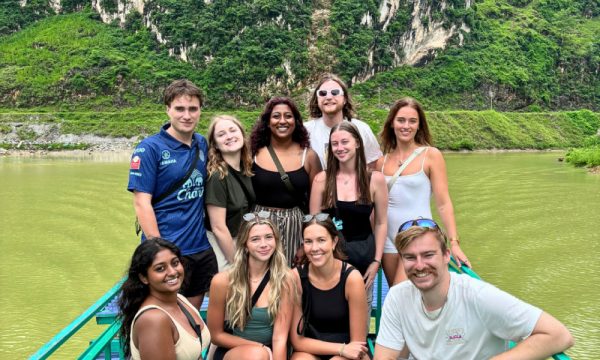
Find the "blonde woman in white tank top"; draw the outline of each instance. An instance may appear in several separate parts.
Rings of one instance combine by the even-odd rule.
[[[399,225],[406,221],[420,217],[431,218],[430,199],[432,194],[439,214],[451,242],[451,254],[460,262],[470,267],[470,262],[460,247],[459,236],[456,228],[453,205],[449,194],[445,162],[442,153],[436,148],[430,146],[432,142],[423,108],[417,101],[411,98],[404,98],[397,101],[390,110],[380,134],[384,155],[377,161],[376,168],[382,171],[388,183],[390,200],[388,206],[388,234],[383,256],[383,268],[388,284],[395,284],[406,279],[403,267],[399,263],[399,256],[394,245],[395,236]],[[393,180],[393,176],[406,161],[411,161],[405,167],[400,176]],[[417,152],[412,161],[408,160],[416,150]]]

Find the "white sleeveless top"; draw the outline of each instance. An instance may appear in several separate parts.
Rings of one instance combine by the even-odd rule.
[[[138,310],[138,311],[132,323],[130,333],[130,339],[131,359],[136,360],[140,360],[141,359],[139,351],[135,346],[133,340],[133,328],[137,319],[145,310],[152,309],[158,309],[166,313],[175,325],[179,335],[179,339],[175,345],[176,360],[197,360],[201,357],[201,353],[209,346],[211,340],[209,331],[205,323],[203,324],[203,328],[201,332],[202,340],[202,345],[196,336],[191,334],[180,325],[167,311],[160,307],[155,305],[148,305]],[[179,294],[178,295],[178,299],[190,307],[186,309],[190,310],[200,317],[197,310],[186,298]]]
[[[399,227],[405,222],[420,217],[432,219],[432,215],[430,203],[432,191],[430,180],[424,171],[424,163],[429,146],[423,154],[421,166],[421,170],[414,174],[399,176],[389,191],[388,208],[387,214],[388,220],[388,232],[387,237],[389,241],[393,242],[398,232]],[[385,176],[387,183],[393,176]],[[387,153],[384,158],[384,166],[387,159]],[[383,165],[381,170],[383,173]]]

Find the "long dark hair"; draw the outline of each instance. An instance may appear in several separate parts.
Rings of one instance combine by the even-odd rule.
[[[336,180],[336,176],[339,170],[339,160],[334,156],[331,143],[331,138],[332,134],[338,131],[345,131],[351,134],[359,145],[356,150],[355,163],[357,175],[357,183],[358,193],[357,204],[371,204],[370,183],[370,173],[368,169],[364,149],[364,144],[358,130],[355,125],[348,121],[343,121],[331,129],[329,139],[327,157],[326,180],[322,205],[323,208],[327,208],[336,207],[337,191]]]
[[[121,288],[121,294],[118,302],[120,310],[118,317],[122,322],[120,331],[126,359],[131,354],[130,343],[130,338],[132,323],[141,305],[149,294],[149,287],[140,281],[140,275],[147,276],[148,269],[152,264],[157,253],[164,249],[170,250],[174,254],[182,261],[181,253],[178,247],[172,243],[162,238],[152,238],[144,241],[137,247],[133,254],[129,268],[127,272],[127,278]]]
[[[315,215],[312,219],[306,222],[303,222],[302,229],[303,235],[304,237],[304,231],[307,227],[315,224],[321,226],[326,229],[333,241],[337,237],[338,241],[333,251],[333,258],[341,260],[345,260],[349,259],[343,250],[344,245],[343,242],[345,241],[343,235],[338,231],[336,226],[333,221],[330,215],[324,220],[318,220]],[[303,264],[308,262],[308,256],[304,253],[302,257],[301,262]]]
[[[415,142],[419,145],[425,145],[432,146],[432,139],[422,105],[416,100],[410,97],[405,97],[396,101],[390,109],[386,120],[379,135],[380,135],[384,154],[392,151],[396,148],[397,144],[396,136],[393,129],[393,122],[399,110],[404,107],[410,107],[417,111],[419,118],[419,124],[417,132],[415,136]]]
[[[292,134],[292,141],[298,143],[302,149],[308,148],[310,144],[308,132],[304,126],[301,114],[293,100],[286,97],[273,97],[267,102],[263,111],[252,129],[251,138],[252,157],[256,154],[260,148],[268,146],[271,140],[271,132],[269,125],[271,114],[275,106],[282,104],[289,106],[295,119],[295,126],[294,131]]]

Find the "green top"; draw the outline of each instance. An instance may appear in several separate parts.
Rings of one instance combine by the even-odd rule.
[[[243,174],[228,166],[228,174],[221,180],[218,172],[213,173],[207,180],[205,188],[205,203],[219,207],[226,208],[226,224],[233,238],[237,235],[244,214],[251,211],[251,207],[255,200],[255,196],[250,177]],[[241,185],[232,173],[235,172],[244,184],[251,198],[249,202]],[[208,230],[212,229],[210,225],[208,217],[206,219],[206,226]]]
[[[271,318],[266,307],[262,307],[260,308],[254,307],[251,312],[251,316],[243,331],[237,328],[233,329],[233,334],[248,340],[259,342],[266,345],[271,345],[272,341],[273,327]]]

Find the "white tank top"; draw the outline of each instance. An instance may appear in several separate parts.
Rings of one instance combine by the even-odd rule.
[[[388,209],[387,213],[388,219],[388,231],[387,238],[393,242],[402,223],[420,217],[432,219],[430,202],[432,192],[430,180],[424,171],[424,163],[428,149],[427,147],[423,155],[420,171],[414,174],[399,176],[389,191]],[[387,183],[393,176],[385,176]],[[387,159],[387,153],[384,158],[384,166]],[[381,170],[383,173],[383,165]]]

